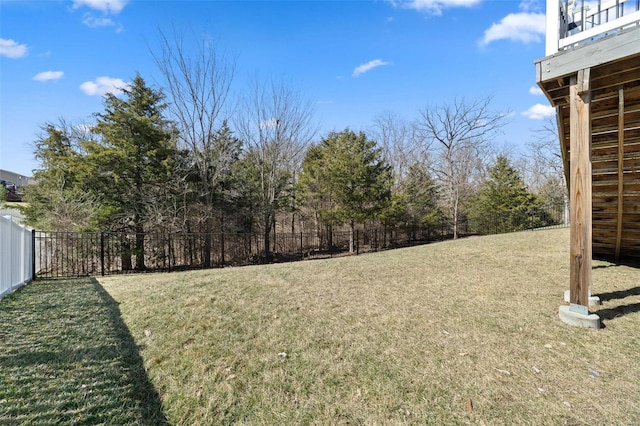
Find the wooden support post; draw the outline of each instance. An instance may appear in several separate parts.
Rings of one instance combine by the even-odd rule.
[[[620,258],[623,222],[624,200],[624,130],[625,126],[624,115],[624,90],[621,86],[619,90],[618,123],[618,192],[617,215],[617,230],[615,252],[615,259],[617,262]]]
[[[590,68],[578,72],[575,76],[571,77],[570,86],[570,198],[571,207],[570,242],[570,303],[580,305],[587,309],[591,276],[592,254],[592,183],[591,150],[590,99]]]

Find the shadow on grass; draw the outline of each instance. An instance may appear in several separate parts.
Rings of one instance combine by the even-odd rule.
[[[640,312],[640,303],[633,303],[626,305],[621,305],[614,308],[601,309],[595,312],[599,316],[601,320],[611,320],[616,318],[622,316],[635,313]]]
[[[595,312],[600,318],[602,320],[611,320],[626,315],[640,312],[640,303],[631,303],[624,305],[620,305],[613,308],[601,309]],[[629,289],[597,294],[601,301],[601,302],[605,302],[613,300],[619,300],[634,296],[640,296],[640,287],[634,287]]]
[[[640,296],[640,287],[635,287],[630,289],[598,294],[598,296],[602,302],[608,301],[616,299],[623,299],[630,296]]]
[[[0,301],[0,424],[127,424],[160,425],[168,424],[158,394],[149,381],[136,345],[121,315],[118,305],[94,278],[36,281]]]

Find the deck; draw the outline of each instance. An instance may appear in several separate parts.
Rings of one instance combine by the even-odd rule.
[[[573,190],[589,195],[590,217],[591,248],[593,257],[636,262],[640,259],[640,0],[596,1],[569,1],[547,0],[547,56],[536,62],[537,82],[557,112],[559,140],[569,187],[580,184],[572,174],[571,146],[578,146],[580,119],[584,122],[586,150],[590,155],[590,179],[588,191],[581,187]],[[572,202],[572,210],[581,208]]]

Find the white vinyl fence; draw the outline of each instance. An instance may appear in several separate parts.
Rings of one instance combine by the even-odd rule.
[[[32,238],[32,230],[15,222],[8,216],[0,216],[0,299],[33,279],[33,262],[34,256]]]

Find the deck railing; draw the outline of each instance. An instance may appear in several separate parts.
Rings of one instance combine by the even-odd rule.
[[[33,264],[34,254],[33,235],[32,230],[15,222],[8,216],[0,216],[0,299],[33,279]]]
[[[631,27],[640,25],[640,0],[547,0],[546,26],[546,56],[552,55],[560,51],[570,49],[605,36],[617,31]]]

